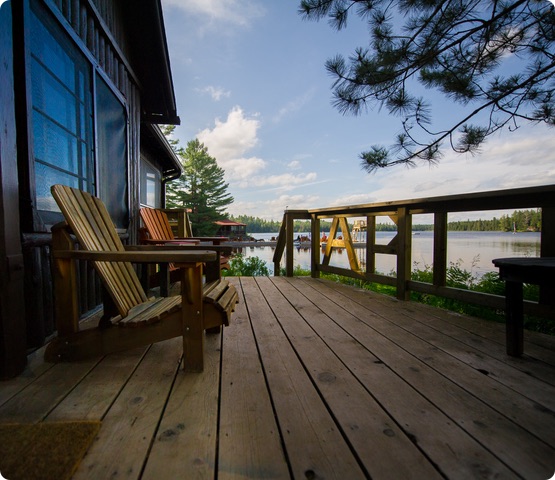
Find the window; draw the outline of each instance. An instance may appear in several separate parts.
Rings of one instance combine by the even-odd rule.
[[[127,158],[127,115],[124,107],[100,76],[96,74],[96,113],[98,173],[98,195],[104,202],[116,226],[122,228],[127,228],[128,210],[128,192],[127,185],[128,181]]]
[[[50,193],[50,185],[57,183],[61,183],[94,192],[92,125],[92,106],[90,76],[91,68],[77,49],[67,42],[63,43],[50,25],[39,20],[39,15],[45,19],[44,13],[31,10],[31,64],[32,120],[35,184],[38,210],[46,213],[43,219],[48,223],[49,216],[47,212],[59,211]]]
[[[161,208],[161,176],[160,171],[155,168],[151,163],[142,158],[141,157],[140,186],[140,204],[154,208]]]
[[[128,221],[128,187],[127,110],[98,72],[93,73],[93,67],[81,51],[53,20],[47,11],[35,0],[31,4],[30,25],[30,57],[32,122],[34,165],[34,180],[36,196],[36,207],[44,223],[51,224],[60,220],[59,210],[50,193],[50,185],[59,183],[78,188],[97,195],[104,201],[117,227],[126,228]]]

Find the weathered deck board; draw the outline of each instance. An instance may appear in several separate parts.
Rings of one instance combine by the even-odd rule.
[[[151,442],[155,435],[177,371],[182,352],[182,338],[174,338],[165,342],[153,344],[107,413],[102,420],[102,425],[96,440],[91,447],[73,478],[77,480],[94,478],[129,479],[140,478],[143,466],[148,456]]]
[[[205,344],[205,368],[203,373],[178,373],[160,425],[157,430],[142,479],[154,480],[176,478],[214,478],[217,466],[216,459],[218,432],[218,402],[221,350],[221,335],[208,335]]]
[[[242,278],[241,283],[260,353],[270,392],[293,475],[298,478],[364,478],[364,475],[321,399],[302,363],[297,357],[283,328],[283,317],[280,313],[280,308],[287,307],[286,300],[277,296],[275,289],[264,285],[266,299],[261,295],[260,287],[253,278]]]
[[[286,478],[288,474],[288,466],[281,447],[281,441],[265,379],[247,310],[252,308],[240,293],[240,302],[237,306],[234,321],[237,329],[224,330],[222,368],[220,425],[219,437],[218,478],[232,479],[239,478]]]
[[[526,478],[531,478],[530,473],[540,465],[547,471],[553,467],[555,457],[554,442],[540,442],[534,435],[539,434],[548,437],[553,435],[554,413],[543,405],[529,401],[517,393],[503,387],[495,380],[458,361],[428,341],[396,326],[393,319],[399,320],[402,316],[398,309],[385,309],[382,302],[389,302],[388,298],[373,300],[363,292],[341,286],[327,289],[327,294],[334,296],[349,312],[355,312],[359,318],[367,318],[373,311],[379,313],[367,321],[375,327],[376,332],[368,341],[371,349],[379,348],[378,335],[383,335],[400,347],[396,349],[391,343],[380,349],[378,357],[436,405],[441,405],[446,414],[480,442],[492,450],[505,462]],[[524,427],[520,428],[514,423],[520,413],[534,420],[535,425],[530,427],[531,433],[525,429],[529,427],[523,419]],[[430,318],[428,309],[420,319]],[[544,382],[537,382],[538,388],[544,389]],[[353,298],[364,305],[347,301]],[[415,312],[419,306],[413,305],[410,309]],[[499,415],[494,406],[507,416]],[[338,291],[348,295],[338,297]],[[413,356],[413,361],[404,351]]]
[[[88,362],[48,365],[35,353],[24,375],[0,384],[0,422],[102,419],[102,429],[73,478],[109,478],[142,479],[174,478],[225,479],[260,478],[415,479],[520,478],[545,480],[555,472],[555,338],[526,332],[525,354],[521,359],[505,356],[504,326],[416,304],[404,302],[326,281],[307,278],[247,277],[231,279],[241,296],[230,325],[220,334],[207,334],[205,345],[205,371],[199,375],[181,370],[182,344],[179,338]]]
[[[107,356],[66,396],[46,418],[45,421],[75,420],[94,420],[104,418],[115,400],[149,349],[141,346],[140,348]]]
[[[319,308],[293,294],[291,281],[283,284],[283,291],[298,310],[302,312],[306,320],[313,323],[315,318],[320,317],[327,318],[325,328],[318,328],[335,353],[344,361],[349,369],[377,400],[382,407],[402,429],[402,435],[408,438],[431,459],[448,478],[476,478],[485,468],[489,468],[492,475],[508,476],[510,472],[469,435],[454,425],[451,419],[397,375],[394,368],[396,364],[414,374],[419,374],[423,369],[418,360],[398,348],[387,338],[370,330],[364,322],[365,312],[358,311],[359,317],[352,315],[328,299],[323,299],[320,294]],[[441,377],[430,371],[426,383],[433,385],[441,381]],[[357,309],[346,304],[347,298],[335,297],[351,312]],[[450,402],[449,395],[441,391],[439,402]],[[440,436],[429,435],[430,431],[442,432]],[[305,288],[303,292],[312,297],[312,292]],[[398,458],[402,452],[393,452]],[[314,306],[307,312],[308,305]],[[495,470],[490,466],[495,464]]]

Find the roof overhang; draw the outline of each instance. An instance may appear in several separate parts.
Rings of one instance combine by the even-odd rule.
[[[141,121],[158,124],[179,125],[180,121],[178,116],[165,29],[162,8],[160,0],[123,0],[125,13],[125,19],[129,40],[129,61],[140,82],[141,96]]]
[[[164,182],[178,178],[182,173],[181,163],[179,158],[158,126],[145,122],[141,122],[141,146],[146,148],[155,154],[155,158],[159,162],[162,169],[163,177]]]

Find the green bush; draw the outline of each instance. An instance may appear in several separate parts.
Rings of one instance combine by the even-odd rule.
[[[293,272],[293,276],[310,276],[311,274],[310,270],[304,269],[299,265],[295,265]],[[280,271],[280,275],[282,276],[286,276],[286,268],[281,266]]]
[[[230,266],[229,270],[223,270],[222,275],[225,276],[269,276],[269,271],[264,261],[257,256],[245,258],[242,254],[237,254],[231,258],[229,262]]]

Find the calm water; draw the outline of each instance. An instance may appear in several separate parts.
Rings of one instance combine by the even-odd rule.
[[[514,257],[535,257],[540,256],[540,233],[468,232],[448,232],[448,263],[459,263],[461,268],[472,272],[478,276],[490,271],[497,271],[492,262],[493,258]],[[412,256],[413,268],[422,268],[426,265],[432,265],[433,251],[433,232],[418,232],[413,235],[412,242]],[[275,247],[247,247],[238,250],[246,257],[257,256],[266,262],[271,274],[273,274],[273,258]],[[388,255],[376,255],[376,268],[379,272],[387,274],[396,270],[396,256]],[[294,266],[300,265],[304,269],[310,270],[310,249],[296,248],[294,254]],[[331,257],[330,265],[349,268],[348,258],[344,250],[335,249]],[[394,237],[395,232],[376,232],[377,243],[386,244]],[[364,269],[365,248],[356,248],[359,260]],[[276,233],[264,234],[253,234],[256,239],[270,239]],[[285,254],[280,265],[285,267]]]

